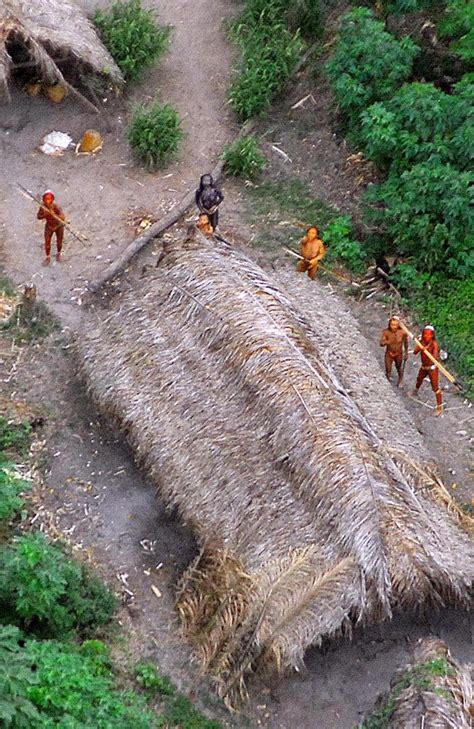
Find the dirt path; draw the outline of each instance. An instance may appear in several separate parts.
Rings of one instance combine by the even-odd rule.
[[[44,511],[38,522],[53,520],[71,540],[89,550],[111,585],[121,589],[125,604],[120,618],[128,627],[133,655],[153,660],[184,689],[191,689],[196,678],[188,649],[178,636],[172,607],[176,577],[196,551],[191,535],[157,500],[154,486],[137,470],[121,437],[111,433],[91,407],[84,390],[75,377],[74,361],[69,355],[68,332],[88,325],[81,303],[86,282],[97,275],[134,236],[126,215],[139,209],[160,217],[209,168],[236,128],[225,101],[232,53],[219,24],[234,8],[224,0],[160,0],[160,21],[174,25],[170,51],[160,67],[151,71],[124,101],[112,102],[108,114],[112,131],[101,127],[99,118],[80,107],[71,97],[58,107],[15,91],[10,107],[0,107],[0,150],[2,165],[0,223],[7,271],[18,284],[33,280],[41,297],[63,321],[63,335],[45,347],[29,346],[5,388],[47,409],[48,422],[45,434],[51,456],[43,489]],[[387,686],[390,676],[406,657],[407,641],[433,631],[446,639],[459,659],[470,657],[470,626],[465,615],[446,611],[430,620],[397,619],[391,624],[356,632],[354,642],[333,646],[328,652],[310,651],[305,673],[255,688],[250,709],[251,725],[262,724],[275,729],[350,729]],[[276,178],[290,169],[310,182],[316,195],[357,216],[359,191],[352,173],[346,170],[347,150],[332,136],[325,94],[294,111],[289,125],[288,108],[308,92],[297,84],[283,105],[261,129],[271,161],[270,174]],[[133,102],[155,94],[156,89],[179,109],[186,135],[178,161],[164,171],[149,175],[134,164],[126,143],[126,120]],[[87,249],[70,241],[64,263],[42,269],[42,226],[35,221],[35,208],[11,187],[15,179],[39,194],[47,187],[54,188],[70,219],[91,238]],[[75,157],[49,158],[34,150],[44,134],[54,129],[69,132],[75,140],[89,127],[97,127],[104,135],[104,151],[95,158]],[[468,454],[464,436],[456,436],[456,419],[427,420],[421,407],[410,410],[445,464],[457,462],[461,453],[466,470]],[[373,341],[387,313],[382,308],[349,303],[369,341]],[[227,184],[223,231],[232,235],[240,229],[240,189]],[[141,265],[153,260],[153,245],[134,263],[132,277],[136,287]],[[279,144],[293,160],[285,164],[269,143]],[[82,0],[83,7],[96,7],[96,0]],[[229,726],[239,726],[240,719],[228,719]],[[152,584],[160,590],[161,598],[151,591]],[[206,691],[199,698],[209,701]]]

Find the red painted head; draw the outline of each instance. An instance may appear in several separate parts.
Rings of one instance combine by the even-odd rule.
[[[48,190],[43,194],[42,199],[43,203],[48,206],[52,205],[54,201],[55,197],[53,193],[49,190]]]
[[[422,336],[422,340],[426,343],[430,343],[435,337],[435,330],[433,326],[432,325],[428,325],[423,329]]]

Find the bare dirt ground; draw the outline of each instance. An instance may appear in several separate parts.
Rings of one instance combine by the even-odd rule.
[[[232,726],[263,724],[276,729],[351,729],[387,687],[391,675],[406,659],[407,642],[432,631],[446,640],[456,656],[465,661],[472,655],[470,625],[467,615],[450,610],[422,618],[399,617],[390,624],[356,631],[353,641],[309,653],[306,672],[253,688],[247,719],[226,716],[205,690],[196,690],[197,678],[188,648],[179,637],[172,605],[176,579],[197,549],[188,530],[159,501],[154,486],[137,469],[122,437],[110,431],[89,403],[83,385],[76,380],[74,359],[71,355],[69,333],[88,326],[88,314],[83,305],[86,282],[98,275],[135,235],[126,218],[140,210],[159,218],[212,166],[224,144],[238,129],[225,103],[232,55],[219,21],[236,7],[220,1],[164,0],[159,3],[160,21],[174,25],[169,54],[124,100],[108,102],[109,132],[99,118],[69,98],[59,107],[14,91],[12,105],[0,107],[1,201],[0,217],[5,269],[18,285],[33,280],[40,296],[60,318],[63,329],[46,343],[11,351],[4,359],[4,390],[10,396],[39,404],[48,420],[43,434],[50,454],[41,491],[43,508],[37,522],[55,523],[70,540],[88,551],[111,586],[120,589],[124,603],[120,619],[126,625],[131,655],[156,661],[161,670],[207,705],[210,712]],[[274,179],[290,174],[306,178],[315,195],[357,216],[360,188],[345,161],[349,152],[333,135],[330,124],[330,100],[323,88],[313,100],[293,111],[288,108],[307,93],[304,76],[259,130],[271,163],[267,173]],[[132,103],[155,95],[155,90],[179,109],[187,135],[175,165],[152,175],[135,165],[126,143],[126,125]],[[468,501],[469,427],[473,413],[458,397],[448,392],[446,416],[434,420],[429,410],[400,394],[400,407],[407,407],[449,484],[456,478],[462,502]],[[15,180],[39,195],[47,187],[54,189],[70,220],[91,239],[85,248],[69,237],[64,263],[42,269],[42,225],[35,221],[35,207],[14,190]],[[70,133],[76,142],[86,128],[97,128],[104,136],[104,151],[92,159],[69,154],[51,159],[34,150],[44,135],[54,129]],[[367,348],[375,347],[388,313],[384,305],[346,300],[367,338]],[[226,183],[222,233],[234,239],[246,238],[241,225],[241,186]],[[153,261],[159,242],[140,255],[122,285],[138,285],[142,265]],[[270,148],[276,142],[292,158],[289,164]],[[276,267],[290,265],[277,256]],[[431,393],[425,392],[423,400],[431,404]],[[85,0],[81,3],[89,9],[96,4]],[[270,264],[255,250],[260,262]]]

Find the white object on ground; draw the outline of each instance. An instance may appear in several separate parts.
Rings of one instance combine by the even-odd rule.
[[[40,147],[40,150],[45,154],[58,156],[63,154],[63,153],[73,142],[72,138],[66,133],[56,131],[52,131],[43,138],[43,143]]]

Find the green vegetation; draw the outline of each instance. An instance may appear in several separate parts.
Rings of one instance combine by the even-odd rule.
[[[156,25],[152,12],[141,7],[141,0],[128,0],[124,2],[119,0],[106,10],[97,10],[93,18],[102,40],[124,75],[126,81],[136,81],[140,76],[144,69],[152,65],[165,51],[168,45],[169,35],[169,29]]]
[[[440,37],[451,40],[450,50],[456,54],[466,65],[466,70],[474,70],[474,4],[469,0],[451,0],[447,6],[446,13],[439,25],[439,31]]]
[[[178,148],[179,143],[183,136],[178,114],[172,105],[156,102],[149,107],[140,106],[136,108],[131,120],[128,132],[128,140],[137,155],[149,168],[162,167],[169,162]]]
[[[0,529],[24,509],[24,502],[21,495],[30,489],[30,484],[21,478],[15,470],[14,465],[2,460],[0,462]]]
[[[254,136],[250,135],[237,140],[225,148],[222,158],[225,162],[226,171],[230,174],[252,180],[265,168],[265,158],[261,153],[259,149],[258,143]]]
[[[30,444],[32,428],[28,422],[17,423],[11,422],[4,417],[0,415],[0,464],[7,455],[15,456],[20,458],[26,456],[28,452]]]
[[[348,129],[352,132],[358,129],[360,122],[360,114],[373,103],[390,98],[398,87],[410,77],[414,60],[419,50],[409,37],[399,40],[386,31],[383,22],[376,19],[371,11],[360,6],[343,16],[339,40],[333,57],[326,65],[326,70],[335,92],[338,105]]]
[[[304,47],[298,31],[292,33],[288,28],[283,17],[283,7],[287,4],[280,0],[247,0],[244,11],[238,19],[230,25],[230,37],[238,44],[241,54],[238,75],[230,89],[230,101],[239,118],[243,121],[266,110],[270,105],[276,93],[280,90],[296,66]]]
[[[172,696],[175,692],[175,688],[169,679],[165,676],[160,676],[157,671],[154,665],[147,663],[139,663],[135,668],[135,677],[138,684],[143,688],[144,692],[149,698],[153,698],[157,694],[165,696]]]
[[[41,636],[54,637],[65,636],[75,630],[85,635],[110,621],[116,608],[116,599],[83,564],[71,560],[56,546],[48,543],[43,534],[38,532],[20,536],[9,545],[0,545],[0,622],[11,623]]]
[[[410,686],[415,686],[421,689],[432,691],[440,694],[449,698],[449,693],[436,688],[433,682],[433,678],[440,677],[448,677],[453,674],[453,669],[449,663],[445,658],[437,658],[415,666],[404,674],[391,691],[384,706],[372,713],[364,722],[359,725],[359,729],[386,729],[390,719],[396,707],[396,701],[403,691]]]
[[[245,198],[246,216],[250,223],[258,226],[258,233],[253,242],[254,246],[273,252],[283,250],[283,246],[294,247],[302,237],[307,225],[316,225],[321,236],[328,248],[325,260],[329,264],[338,262],[356,273],[363,272],[367,258],[367,254],[362,244],[353,238],[351,216],[341,216],[328,205],[312,196],[304,183],[297,179],[289,179],[284,181],[274,182],[263,182],[247,189]]]
[[[373,254],[394,255],[406,259],[392,271],[394,282],[420,321],[430,320],[436,325],[440,342],[448,349],[471,394],[473,389],[474,365],[469,327],[473,328],[471,279],[474,272],[474,249],[473,176],[468,166],[474,147],[472,102],[474,87],[472,74],[466,74],[446,92],[436,84],[413,81],[413,62],[419,50],[409,39],[396,39],[366,8],[359,7],[345,16],[335,53],[327,68],[350,141],[361,149],[366,157],[376,163],[386,179],[381,184],[369,186],[365,200],[365,218],[374,232],[366,244]],[[452,40],[450,50],[463,39],[472,50],[473,14],[472,4],[459,0],[452,0],[440,16],[440,35]],[[433,3],[416,0],[397,0],[383,5],[386,12],[401,13],[430,7]],[[454,58],[452,54],[443,52],[439,61],[428,55],[420,60],[421,67],[435,66],[440,82],[446,71],[445,60]],[[460,78],[458,62],[452,78]],[[467,68],[468,55],[463,53]]]
[[[352,223],[349,215],[335,217],[326,227],[323,234],[324,242],[327,247],[327,254],[324,261],[325,265],[329,265],[334,261],[342,261],[346,268],[356,273],[363,273],[367,267],[367,254],[359,241],[353,239],[352,234]]]

